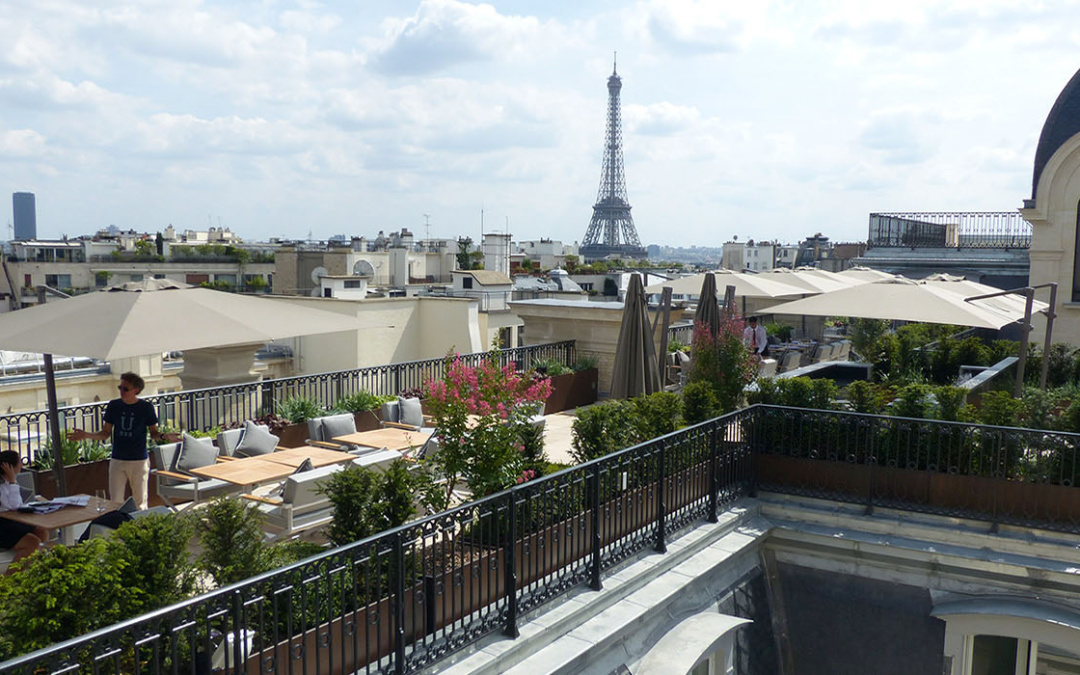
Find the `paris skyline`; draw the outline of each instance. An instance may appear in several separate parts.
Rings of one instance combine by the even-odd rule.
[[[627,192],[641,244],[716,246],[733,236],[797,241],[819,230],[838,240],[864,240],[868,212],[912,210],[1013,210],[1028,196],[1038,132],[1058,93],[1080,65],[1080,31],[1071,27],[1077,3],[914,2],[898,7],[844,3],[613,2],[471,4],[451,0],[346,2],[150,0],[90,8],[74,0],[0,1],[0,98],[0,190],[36,193],[39,237],[85,234],[109,225],[140,230],[227,227],[246,239],[320,237],[406,228],[431,237],[479,236],[481,208],[487,231],[510,231],[516,239],[583,240],[599,183],[611,53],[619,51]]]

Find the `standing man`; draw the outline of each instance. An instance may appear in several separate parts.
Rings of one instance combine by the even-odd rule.
[[[757,317],[752,316],[748,320],[748,324],[744,330],[742,339],[745,346],[754,354],[760,358],[764,357],[768,345],[767,338],[767,332],[763,326],[758,325]]]
[[[147,508],[149,471],[147,445],[147,432],[158,443],[178,440],[177,434],[164,435],[157,428],[158,420],[153,405],[138,398],[145,385],[144,380],[135,373],[127,372],[120,376],[120,398],[109,401],[104,414],[102,429],[97,432],[89,432],[75,428],[67,437],[73,440],[93,439],[103,441],[112,438],[112,456],[109,468],[109,498],[115,501],[123,501],[126,486],[130,485],[132,495],[140,510]]]

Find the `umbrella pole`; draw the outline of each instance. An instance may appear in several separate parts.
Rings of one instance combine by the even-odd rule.
[[[662,318],[662,330],[660,336],[660,346],[658,362],[658,368],[660,380],[660,389],[663,389],[667,381],[666,377],[667,361],[666,355],[668,347],[668,332],[670,320],[672,289],[668,287],[663,289],[661,303],[659,313],[658,320]]]
[[[49,353],[44,353],[44,359],[49,418],[50,435],[52,439],[52,448],[54,471],[57,484],[57,496],[67,496],[60,429],[59,416],[56,389],[53,356]]]
[[[1049,358],[1047,358],[1051,348],[1052,332],[1055,313],[1054,309],[1056,305],[1057,287],[1057,282],[1050,283],[1049,307],[1047,311],[1046,326],[1044,340],[1043,358],[1041,366],[1040,381],[1040,388],[1045,392],[1047,384]]]
[[[1020,349],[1018,357],[1016,380],[1014,387],[1014,398],[1022,398],[1026,360],[1031,328],[1031,320],[1034,296],[1034,289],[1031,287],[1024,288],[1026,300],[1025,314],[1023,322]],[[1046,356],[1044,352],[1043,358],[1045,362]]]

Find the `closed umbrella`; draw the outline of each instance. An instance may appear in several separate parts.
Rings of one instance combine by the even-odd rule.
[[[651,394],[659,391],[660,385],[652,330],[649,322],[647,305],[640,274],[632,274],[626,295],[623,315],[613,364],[614,372],[610,396],[614,398],[629,398]]]
[[[895,278],[897,275],[879,270],[863,266],[855,266],[837,273],[838,276],[857,280],[863,283],[870,283],[877,281]]]
[[[695,324],[700,323],[708,327],[710,333],[714,338],[719,332],[721,319],[717,296],[716,277],[710,274],[704,276],[694,320]]]
[[[108,360],[172,351],[265,342],[288,337],[352,330],[362,327],[356,318],[257,297],[240,295],[157,280],[147,280],[0,315],[0,348],[44,353],[51,433],[54,445],[54,456],[59,458],[60,428],[51,355],[86,356]],[[60,494],[64,494],[63,462],[57,461],[55,465]]]

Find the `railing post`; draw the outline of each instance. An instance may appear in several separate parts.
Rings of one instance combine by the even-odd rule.
[[[600,532],[601,520],[600,514],[601,504],[600,484],[601,480],[600,473],[600,463],[595,463],[591,477],[586,473],[586,488],[589,493],[589,497],[591,513],[591,550],[590,573],[590,588],[595,591],[602,590],[601,570],[602,564],[602,541]]]
[[[517,503],[516,496],[517,490],[511,489],[508,493],[508,536],[505,551],[504,583],[507,605],[507,623],[502,634],[515,639],[519,636],[517,624],[518,612],[518,604],[517,599],[518,583],[516,567],[517,530],[516,515]]]
[[[396,569],[394,577],[394,589],[395,599],[393,605],[395,630],[394,641],[394,671],[396,675],[405,675],[405,652],[406,648],[405,631],[405,611],[404,607],[405,581],[405,567],[403,537],[405,532],[399,531],[395,536],[393,548],[393,556]]]
[[[865,505],[865,515],[872,515],[874,508],[875,482],[877,471],[878,458],[877,457],[879,429],[881,424],[881,419],[878,417],[874,417],[870,426],[869,443],[868,453],[866,461],[868,468],[868,480],[867,493]]]
[[[718,495],[719,485],[717,475],[717,461],[718,457],[717,426],[715,422],[710,425],[708,432],[709,461],[707,465],[709,473],[709,508],[707,520],[711,523],[718,523]]]
[[[655,552],[666,553],[666,519],[665,496],[666,490],[665,459],[667,448],[667,444],[662,444],[660,450],[658,457],[657,503],[657,528],[656,543],[654,547]]]

